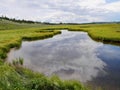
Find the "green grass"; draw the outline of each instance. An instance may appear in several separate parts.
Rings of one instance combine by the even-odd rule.
[[[12,66],[8,64],[0,62],[0,90],[87,90],[84,86],[79,83],[81,82],[75,81],[68,81],[60,80],[57,76],[49,77],[49,78],[39,73],[31,71],[31,70],[21,67],[17,66]]]
[[[76,31],[83,31],[88,32],[89,36],[93,39],[99,41],[111,43],[120,43],[120,24],[89,24],[87,25],[81,25],[78,27],[73,28],[69,28],[69,30]]]
[[[0,24],[0,29],[1,27],[0,34],[0,90],[87,90],[84,86],[79,83],[81,82],[75,81],[67,81],[61,80],[57,77],[56,76],[50,77],[49,78],[41,74],[22,67],[23,63],[23,59],[20,58],[13,61],[13,64],[8,64],[1,61],[4,61],[4,58],[6,58],[7,54],[11,48],[17,47],[18,48],[20,47],[22,39],[23,40],[31,40],[42,39],[52,37],[57,34],[58,34],[62,33],[57,29],[64,28],[66,28],[60,25],[56,26],[54,26],[48,25],[50,26],[42,25],[43,26],[39,25],[20,25],[17,23],[6,21],[5,21],[1,23]],[[5,27],[2,26],[6,25],[5,26]],[[6,23],[7,22],[7,25]]]
[[[62,33],[58,30],[63,29],[68,29],[74,31],[83,31],[88,32],[89,35],[95,40],[99,40],[103,42],[105,41],[112,42],[116,42],[120,43],[120,24],[94,24],[76,25],[53,25],[35,24],[22,24],[11,22],[12,21],[2,20],[4,21],[0,21],[0,63],[0,90],[86,90],[86,88],[77,81],[68,81],[60,80],[58,77],[54,76],[50,78],[47,77],[41,74],[37,73],[25,68],[21,67],[22,63],[23,65],[23,60],[17,60],[13,61],[13,65],[7,64],[2,62],[6,57],[10,49],[15,47],[19,48],[21,45],[22,40],[32,40],[43,39],[52,37],[57,34],[58,34]]]
[[[33,29],[29,29],[25,30],[27,29],[15,30],[6,30],[0,31],[0,58],[3,59],[1,58],[6,58],[6,54],[10,49],[11,48],[16,47],[20,47],[22,39],[23,40],[31,40],[42,39],[51,37],[57,34],[60,34],[60,31],[56,30],[57,31],[53,30],[55,31],[50,31],[48,30],[44,32],[40,32],[41,30],[37,28],[31,28]]]
[[[47,27],[49,25],[37,24],[32,24],[22,23],[18,23],[6,20],[0,20],[0,30],[6,30],[10,29],[8,30],[19,29],[27,28],[40,27],[45,27],[46,26]]]
[[[12,64],[15,66],[22,66],[23,64],[23,58],[19,58],[21,57],[17,58],[16,59],[12,61]]]

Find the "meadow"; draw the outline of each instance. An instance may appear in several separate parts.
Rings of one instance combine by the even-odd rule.
[[[10,64],[5,62],[5,58],[7,57],[7,54],[11,48],[19,48],[21,45],[22,40],[34,40],[41,39],[50,38],[57,34],[59,34],[62,32],[59,30],[63,29],[67,29],[73,31],[83,31],[88,32],[92,39],[99,41],[113,43],[120,43],[120,24],[113,23],[111,24],[90,24],[72,25],[65,24],[57,25],[39,24],[32,24],[22,23],[22,24],[9,21],[5,20],[1,20],[0,23],[0,82],[0,90],[87,90],[80,82],[76,81],[67,81],[61,80],[56,76],[51,77],[49,78],[39,73],[31,71],[31,70],[25,68],[18,64],[19,65]]]
[[[81,25],[78,27],[71,28],[68,30],[79,31],[83,31],[88,32],[88,34],[92,39],[103,42],[114,43],[120,43],[120,24],[114,23],[110,24],[91,24]]]

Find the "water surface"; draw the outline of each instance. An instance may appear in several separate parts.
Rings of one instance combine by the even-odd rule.
[[[32,42],[27,41],[23,41],[22,44],[21,48],[17,50],[16,49],[12,49],[8,55],[8,61],[12,61],[14,59],[19,57],[24,58],[24,66],[33,70],[36,71],[43,73],[48,76],[54,75],[54,74],[59,76],[63,79],[71,79],[80,80],[81,82],[90,84],[96,86],[96,87],[101,86],[105,88],[105,90],[120,90],[120,47],[118,46],[111,45],[98,42],[94,41],[89,37],[87,33],[83,32],[73,32],[65,30],[62,30],[62,34],[54,36],[53,38],[45,39],[46,40],[30,41]]]

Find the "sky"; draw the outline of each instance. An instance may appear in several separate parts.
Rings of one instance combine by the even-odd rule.
[[[68,23],[80,23],[97,22],[103,22],[116,21],[120,21],[120,0],[0,0],[0,16],[4,15],[5,16],[12,18],[21,19],[31,20],[45,22],[57,23],[61,22]]]

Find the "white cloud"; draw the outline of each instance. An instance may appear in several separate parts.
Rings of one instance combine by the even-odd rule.
[[[111,11],[112,12],[119,12],[120,14],[120,1],[112,3],[106,5],[105,8]]]
[[[0,10],[0,14],[6,15],[10,17],[18,17],[22,19],[30,19],[40,21],[58,22],[87,22],[104,21],[109,21],[109,19],[108,18],[115,15],[120,14],[120,2],[119,0],[115,2],[107,3],[106,0],[62,0],[42,0],[20,0],[22,1],[16,0],[10,0],[4,1],[6,0],[1,0],[0,5],[1,6]],[[114,22],[114,19],[113,20]]]
[[[81,6],[85,8],[92,8],[90,9],[94,8],[98,8],[98,6],[100,6],[104,4],[105,4],[105,0],[81,0],[80,5]]]

